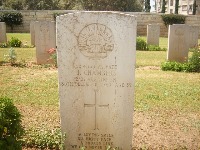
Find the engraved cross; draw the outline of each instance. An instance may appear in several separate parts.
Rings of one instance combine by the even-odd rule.
[[[95,126],[94,130],[99,130],[97,121],[98,111],[97,109],[100,108],[105,107],[109,108],[109,104],[101,105],[103,104],[98,104],[97,99],[97,94],[98,90],[95,89],[94,92],[95,96],[95,100],[94,104],[84,104],[84,107],[94,107],[95,109]]]

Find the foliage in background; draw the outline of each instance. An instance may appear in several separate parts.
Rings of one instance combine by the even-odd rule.
[[[194,0],[193,5],[193,15],[196,15],[196,9],[197,5],[196,4],[196,0]]]
[[[1,3],[2,9],[7,9],[7,10],[11,9],[18,10],[22,10],[23,8],[23,0],[1,0]]]
[[[9,9],[20,10],[59,10],[63,9],[68,10],[104,10],[123,11],[133,11],[137,12],[139,11],[141,12],[143,8],[143,1],[141,0],[125,0],[127,1],[119,0],[72,0],[5,0],[7,1],[4,0],[0,1],[0,7],[1,5],[3,10]]]
[[[57,10],[61,8],[61,5],[60,0],[33,0],[35,1],[31,0],[25,0],[24,3],[25,4],[24,9],[31,10]]]
[[[84,10],[93,10],[97,11],[95,10],[102,11],[129,11],[127,12],[132,11],[142,11],[142,7],[137,0],[128,0],[124,1],[120,0],[94,0],[96,1],[92,0],[86,0],[82,1],[79,2],[81,2],[81,6],[82,6]]]
[[[15,37],[10,37],[12,38],[8,41],[8,45],[12,47],[20,47],[22,43],[22,41]]]
[[[147,50],[147,44],[145,40],[139,37],[137,37],[136,40],[136,50]]]
[[[150,12],[151,9],[150,0],[145,0],[145,12]]]
[[[195,50],[194,50],[192,55],[190,59],[189,57],[188,66],[188,70],[186,71],[193,72],[200,72],[200,46]]]
[[[155,45],[149,45],[148,43],[147,48],[147,50],[152,51],[166,51],[168,49],[164,48],[159,47],[161,46]]]
[[[149,51],[166,51],[166,48],[162,48],[157,45],[151,45],[147,44],[145,40],[143,38],[139,37],[137,37],[136,42],[136,50]]]
[[[175,0],[175,12],[173,13],[178,14],[179,4],[179,0]]]
[[[165,15],[161,15],[163,21],[166,27],[168,27],[168,25],[177,24],[185,24],[185,22],[186,16],[181,15],[167,14],[163,14]]]
[[[162,6],[161,13],[165,13],[166,7],[165,8],[166,2],[165,0],[162,0]]]
[[[24,132],[23,128],[21,124],[21,115],[17,108],[14,105],[12,99],[7,98],[5,97],[1,97],[0,100],[0,148],[2,148],[6,150],[21,150],[22,148],[22,143],[21,138]]]
[[[25,132],[25,136],[23,138],[23,146],[29,148],[29,147],[31,148],[48,149],[63,150],[64,148],[64,141],[66,137],[66,135],[62,133],[60,129],[49,130],[43,129],[31,129]]]
[[[200,72],[200,46],[199,48],[195,50],[187,63],[181,63],[172,61],[174,62],[172,62],[168,61],[161,64],[161,69],[164,71],[170,71],[185,72]]]
[[[4,56],[6,61],[7,61],[12,65],[14,65],[16,63],[17,59],[17,55],[14,49],[14,48],[11,47],[8,52],[8,53],[9,54]]]
[[[14,12],[4,12],[0,14],[0,22],[5,22],[6,24],[6,25],[10,26],[13,31],[14,26],[19,25],[21,25],[23,20],[23,18],[22,14],[17,12],[18,13]]]

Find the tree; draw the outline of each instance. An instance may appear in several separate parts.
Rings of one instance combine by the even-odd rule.
[[[165,13],[165,7],[166,3],[165,0],[162,0],[162,8],[161,13]]]
[[[3,9],[10,9],[19,10],[23,10],[24,9],[23,4],[24,1],[22,0],[1,0],[0,4]]]
[[[150,12],[151,9],[150,0],[145,0],[145,12]]]
[[[175,0],[175,12],[173,13],[178,14],[179,2],[179,0]]]
[[[60,0],[25,0],[25,3],[24,1],[26,8],[26,9],[31,10],[47,10],[60,9]]]
[[[196,4],[196,0],[194,0],[193,7],[193,15],[196,15],[196,9],[197,5]]]
[[[84,10],[88,10],[103,11],[142,11],[142,7],[137,0],[82,0],[81,3],[81,5]]]
[[[83,9],[82,6],[82,5],[80,0],[66,0],[62,1],[64,2],[64,9],[69,10],[74,10],[72,9],[81,10]]]

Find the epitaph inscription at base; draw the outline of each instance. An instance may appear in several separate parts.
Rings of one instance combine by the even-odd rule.
[[[133,105],[134,83],[135,48],[136,36],[136,19],[134,16],[116,13],[106,12],[81,12],[79,13],[74,13],[57,17],[57,42],[58,60],[59,82],[59,90],[62,132],[66,132],[67,136],[65,143],[67,149],[72,150],[78,150],[82,147],[84,147],[88,150],[105,150],[107,146],[127,150],[131,149],[132,145],[133,123]]]

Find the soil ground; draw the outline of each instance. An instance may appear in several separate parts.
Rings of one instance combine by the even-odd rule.
[[[157,109],[152,112],[141,112],[135,111],[133,119],[134,119],[133,132],[133,144],[135,149],[183,149],[198,150],[200,147],[200,133],[198,129],[200,128],[200,115],[194,114],[182,114],[178,112],[174,111],[165,111],[159,112]],[[59,112],[58,108],[41,107],[18,105],[19,110],[21,111],[23,116],[23,124],[27,128],[34,127],[40,127],[45,126],[45,128],[52,129],[60,126],[60,119]],[[171,116],[169,117],[166,116]]]

